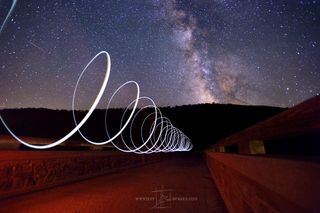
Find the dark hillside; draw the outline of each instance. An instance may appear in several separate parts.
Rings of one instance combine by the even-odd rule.
[[[172,121],[173,125],[182,130],[193,142],[195,150],[201,150],[236,132],[241,130],[285,110],[281,108],[260,106],[245,106],[233,105],[211,104],[202,104],[198,105],[191,105],[175,107],[167,107],[161,108],[162,113]],[[11,129],[18,135],[26,136],[52,138],[60,138],[74,127],[74,125],[71,111],[63,110],[33,109],[7,109],[1,111],[1,115],[6,121]],[[104,110],[96,110],[92,116],[82,129],[87,137],[98,140],[103,140],[106,136],[104,130]],[[110,125],[109,129],[116,131],[119,127],[119,121],[123,113],[123,109],[111,109],[108,113],[108,122],[116,124]],[[75,113],[79,121],[84,115],[85,111],[79,111]],[[8,134],[2,124],[0,124],[0,135],[4,134]],[[72,139],[79,139],[81,135],[77,134]]]

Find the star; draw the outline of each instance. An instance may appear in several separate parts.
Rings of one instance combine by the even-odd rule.
[[[139,81],[143,95],[153,97],[159,106],[168,106],[205,103],[223,103],[282,106],[290,107],[320,93],[320,50],[319,46],[320,32],[320,2],[307,0],[295,2],[289,1],[197,1],[174,0],[108,1],[99,0],[71,1],[41,1],[19,1],[0,36],[0,105],[7,108],[24,107],[40,107],[59,109],[70,109],[70,103],[75,84],[82,69],[92,57],[102,50],[108,51],[111,55],[112,65],[110,81],[104,100],[122,83],[129,80]],[[105,66],[103,59],[98,59],[89,69],[80,84],[76,107],[80,109],[87,109],[91,102],[90,98],[96,95],[103,77]],[[6,1],[0,5],[0,22],[4,19],[4,15],[9,11],[11,2]],[[119,98],[112,107],[126,107],[127,101]],[[125,93],[130,96],[134,91]]]

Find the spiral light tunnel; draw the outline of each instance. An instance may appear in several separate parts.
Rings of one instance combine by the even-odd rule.
[[[105,129],[107,137],[107,140],[101,142],[89,140],[80,129],[88,120],[96,108],[106,90],[109,79],[111,68],[111,61],[109,53],[105,51],[101,51],[90,60],[80,74],[76,83],[72,99],[72,110],[75,127],[59,140],[45,145],[35,145],[23,140],[15,134],[13,130],[9,127],[0,114],[0,120],[11,135],[22,144],[28,147],[36,149],[48,149],[59,145],[67,140],[77,132],[78,132],[85,141],[94,145],[105,145],[110,143],[117,149],[123,152],[130,152],[140,154],[144,154],[160,152],[190,151],[193,146],[190,139],[180,130],[172,125],[169,119],[163,116],[160,110],[155,103],[150,97],[142,96],[140,94],[140,88],[137,82],[133,81],[129,81],[121,85],[112,95],[107,104],[105,115]],[[103,82],[95,99],[85,116],[78,123],[75,113],[75,103],[78,86],[87,69],[99,56],[104,56],[106,59],[106,68]],[[120,122],[120,129],[115,133],[111,134],[109,130],[107,121],[108,115],[108,110],[112,101],[122,88],[126,87],[129,85],[134,85],[136,89],[136,97],[125,109]],[[18,0],[13,0],[12,5],[7,15],[0,28],[0,35],[2,32],[6,23],[11,15]],[[150,103],[142,107],[138,107],[139,101]],[[133,133],[138,131],[140,128],[140,137],[134,137]],[[136,127],[137,123],[139,123],[139,127]],[[144,116],[142,120],[140,116]]]

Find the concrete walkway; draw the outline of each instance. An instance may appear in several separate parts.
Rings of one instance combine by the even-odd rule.
[[[198,212],[226,212],[224,204],[211,178],[205,163],[200,157],[188,156],[177,159],[149,165],[103,176],[97,178],[61,186],[0,201],[0,212],[107,212]]]

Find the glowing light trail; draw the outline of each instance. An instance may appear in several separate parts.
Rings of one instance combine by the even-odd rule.
[[[51,148],[58,145],[62,143],[68,139],[84,125],[91,115],[96,108],[106,88],[110,73],[111,63],[109,54],[105,51],[103,51],[99,53],[94,57],[91,60],[83,70],[78,80],[78,82],[81,78],[83,74],[93,61],[99,56],[103,54],[105,54],[107,59],[107,65],[106,74],[100,90],[95,100],[89,110],[85,116],[78,125],[66,135],[62,138],[50,144],[46,145],[36,145],[28,144],[30,143],[24,141],[14,134],[11,130],[7,125],[1,116],[0,117],[1,121],[12,136],[21,143],[31,148],[40,149],[44,149]]]
[[[107,105],[105,116],[105,128],[107,135],[110,138],[102,142],[91,141],[81,132],[80,128],[87,122],[99,103],[106,89],[110,74],[111,66],[111,61],[109,53],[105,51],[101,51],[91,59],[82,71],[76,83],[72,99],[72,110],[75,127],[62,138],[50,144],[44,145],[34,145],[27,142],[18,137],[9,127],[0,114],[0,120],[11,135],[18,141],[28,147],[36,149],[48,149],[59,145],[67,140],[78,131],[84,140],[85,140],[89,143],[96,145],[102,145],[112,143],[114,147],[123,152],[131,152],[139,154],[144,154],[156,152],[188,151],[192,149],[192,144],[189,138],[180,130],[173,126],[168,118],[163,117],[161,112],[152,99],[148,97],[140,97],[140,88],[137,82],[133,81],[129,81],[121,85],[112,95]],[[94,101],[89,110],[79,123],[76,121],[75,112],[75,100],[78,86],[83,76],[87,69],[100,55],[105,56],[107,60],[104,79],[100,89]],[[111,102],[116,95],[121,89],[130,84],[136,85],[136,98],[126,108],[122,116],[120,124],[120,130],[115,135],[111,137],[108,131],[107,124],[107,112]],[[133,139],[132,135],[134,122],[139,114],[144,110],[149,108],[153,108],[154,112],[148,114],[144,119],[141,126],[140,136],[142,144],[138,146]],[[143,132],[146,122],[151,115],[155,118],[151,125],[149,135],[146,140],[144,139]],[[14,0],[10,9],[0,29],[0,33],[1,33],[6,23],[11,15],[18,0]],[[152,103],[141,108],[136,112],[139,100],[143,99]],[[130,123],[130,139],[128,143],[124,138],[123,133]],[[121,135],[122,142],[125,148],[118,145],[113,141]],[[126,121],[124,123],[124,117],[132,105],[133,105],[132,111]]]

